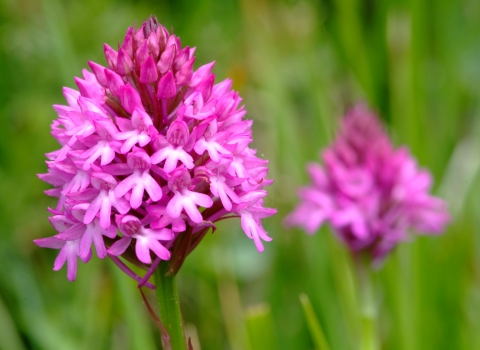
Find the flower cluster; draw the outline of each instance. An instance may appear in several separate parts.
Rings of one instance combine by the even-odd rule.
[[[48,172],[38,177],[54,186],[47,194],[58,198],[58,205],[51,212],[50,222],[59,233],[55,236],[34,240],[37,245],[61,250],[53,266],[58,271],[67,261],[67,276],[70,281],[75,280],[78,257],[85,263],[91,258],[93,245],[99,258],[111,257],[125,272],[138,279],[117,256],[122,256],[136,264],[147,268],[160,260],[172,260],[172,274],[176,272],[187,255],[219,219],[240,216],[242,227],[248,237],[254,240],[258,251],[264,250],[262,242],[271,240],[262,226],[261,219],[273,215],[277,210],[263,207],[264,188],[273,181],[265,179],[268,171],[267,162],[255,156],[255,150],[250,149],[252,121],[243,119],[245,112],[238,93],[232,90],[230,79],[214,85],[213,62],[194,71],[194,48],[182,47],[178,37],[170,33],[152,17],[137,29],[130,27],[117,51],[105,44],[104,49],[108,68],[89,61],[92,72],[83,70],[83,78],[74,78],[79,91],[65,87],[63,91],[68,105],[54,105],[59,118],[52,123],[52,134],[61,145],[60,149],[48,154]]]
[[[406,239],[409,227],[421,232],[440,233],[449,220],[444,201],[429,194],[432,179],[428,171],[419,168],[405,147],[395,149],[375,116],[362,105],[358,105],[348,112],[343,121],[342,128],[333,145],[322,152],[325,169],[315,163],[309,165],[308,169],[312,182],[310,186],[301,189],[299,193],[301,202],[285,221],[288,226],[301,226],[309,233],[315,233],[325,220],[333,227],[336,234],[354,252],[364,251],[375,261],[380,261],[398,242]]]

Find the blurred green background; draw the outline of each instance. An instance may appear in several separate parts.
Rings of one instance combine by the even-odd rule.
[[[340,116],[356,101],[365,101],[380,114],[396,144],[407,144],[422,166],[430,168],[436,180],[434,192],[448,200],[454,218],[445,235],[433,238],[421,236],[399,246],[373,276],[378,319],[376,332],[381,349],[480,349],[480,178],[479,174],[480,154],[480,1],[472,0],[405,1],[401,0],[344,0],[312,1],[292,0],[122,1],[0,0],[0,349],[160,349],[160,333],[149,316],[134,282],[117,270],[111,261],[93,258],[87,265],[80,264],[76,282],[68,283],[64,271],[52,272],[56,251],[36,248],[31,240],[55,234],[48,222],[46,207],[55,203],[42,192],[49,187],[34,174],[46,172],[44,153],[57,149],[57,144],[49,134],[50,124],[56,116],[50,105],[66,103],[61,93],[62,86],[74,87],[73,77],[79,75],[89,59],[104,64],[103,42],[115,47],[122,40],[128,26],[141,22],[151,14],[182,38],[182,44],[197,47],[196,67],[216,59],[217,81],[231,77],[247,108],[249,118],[254,120],[254,146],[270,163],[270,178],[275,179],[265,205],[278,208],[279,213],[264,223],[273,240],[261,255],[244,235],[237,219],[222,223],[214,235],[209,235],[187,260],[178,277],[187,333],[192,337],[195,349],[312,349],[316,347],[304,317],[298,295],[307,292],[331,349],[358,349],[362,333],[358,286],[350,256],[325,227],[313,236],[282,228],[281,219],[294,207],[296,187],[307,182],[304,162],[318,159],[318,151],[332,140]]]

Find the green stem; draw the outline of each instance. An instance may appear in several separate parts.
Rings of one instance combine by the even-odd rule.
[[[187,348],[185,337],[183,321],[180,308],[180,304],[175,276],[171,277],[166,275],[169,265],[169,261],[161,261],[155,272],[156,292],[160,315],[160,320],[168,333],[168,337],[162,336],[163,350],[186,350]]]
[[[369,266],[367,262],[359,259],[356,262],[359,284],[360,304],[361,328],[362,330],[360,348],[362,350],[374,350],[379,349],[379,346],[377,336],[377,311],[376,302],[374,294],[374,286]]]

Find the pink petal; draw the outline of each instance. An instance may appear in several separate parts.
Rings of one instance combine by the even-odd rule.
[[[162,192],[161,188],[157,182],[148,174],[145,175],[143,179],[144,179],[144,186],[151,199],[155,202],[161,199],[162,197]]]
[[[157,241],[155,240],[149,240],[149,247],[157,256],[163,260],[169,260],[170,258],[170,252],[162,245]]]
[[[133,238],[127,237],[122,237],[122,238],[114,243],[108,250],[108,254],[110,254],[114,256],[118,256],[124,253],[130,244],[132,239]]]
[[[133,188],[131,195],[130,202],[130,206],[134,209],[135,209],[141,206],[143,198],[144,190],[144,184],[142,183],[137,183]]]
[[[55,236],[56,238],[61,239],[67,241],[71,241],[79,239],[84,233],[86,228],[85,224],[81,223],[77,223],[68,229],[62,232]]]
[[[178,218],[180,215],[183,208],[183,203],[184,199],[180,193],[176,192],[174,196],[169,202],[167,205],[166,210],[168,214],[169,215],[173,218]]]
[[[71,282],[73,282],[75,280],[77,271],[78,260],[77,256],[73,254],[69,254],[67,257],[67,279]]]
[[[134,174],[133,174],[121,181],[116,187],[114,193],[117,198],[123,197],[123,196],[137,184],[138,180],[140,180],[139,177]]]
[[[200,223],[204,220],[196,205],[192,201],[185,198],[184,202],[183,203],[184,208],[187,213],[192,221],[196,223]]]
[[[99,195],[93,201],[89,206],[85,214],[83,222],[85,224],[87,224],[93,221],[96,215],[100,210],[102,206],[104,201],[105,191],[101,191]]]
[[[63,266],[67,259],[68,252],[68,248],[65,248],[67,243],[70,243],[68,242],[67,242],[62,249],[61,249],[54,262],[54,266],[53,270],[55,271],[59,271]]]
[[[130,207],[128,202],[123,198],[122,197],[118,198],[115,197],[114,192],[115,191],[110,191],[109,196],[110,194],[110,200],[112,204],[117,210],[120,214],[125,214],[129,211]]]
[[[132,135],[128,137],[125,142],[122,146],[120,150],[121,153],[124,154],[128,153],[137,142],[138,142],[139,138],[139,134],[136,130],[135,132],[129,135]]]
[[[103,259],[104,258],[107,256],[107,252],[103,238],[103,235],[98,232],[94,235],[93,236],[93,242],[96,249],[97,255],[98,257]]]
[[[93,236],[94,232],[90,226],[85,232],[85,233],[80,240],[79,249],[79,256],[83,258],[85,258],[90,253],[92,241],[93,241]]]
[[[136,253],[137,256],[140,261],[146,264],[150,264],[151,263],[151,259],[148,239],[143,237],[138,237],[136,241],[135,249]]]
[[[164,160],[168,155],[170,148],[162,148],[154,153],[151,157],[150,159],[152,164],[157,164]]]
[[[213,205],[213,201],[209,195],[204,194],[191,191],[188,191],[188,197],[196,204],[203,207],[208,208],[212,206]]]
[[[106,165],[112,162],[115,157],[115,151],[110,148],[109,146],[104,146],[106,147],[103,147],[101,155],[101,166]]]
[[[54,237],[49,237],[45,238],[37,239],[33,241],[36,245],[40,247],[58,249],[62,248],[65,244],[65,241]]]
[[[101,205],[100,214],[100,221],[99,219],[100,226],[104,229],[108,229],[106,228],[110,227],[111,221],[111,208],[112,204],[108,198],[104,198],[102,201]]]

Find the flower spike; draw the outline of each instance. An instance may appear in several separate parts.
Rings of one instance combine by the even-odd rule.
[[[329,222],[336,234],[350,249],[353,253],[364,253],[375,263],[381,262],[397,243],[408,238],[407,230],[412,229],[422,232],[433,233],[441,233],[449,220],[445,202],[429,194],[432,179],[427,170],[418,168],[417,164],[406,148],[395,149],[375,115],[362,105],[356,105],[345,117],[342,122],[342,127],[332,146],[326,149],[323,153],[324,168],[314,162],[307,167],[312,181],[311,185],[300,189],[299,194],[301,202],[285,220],[286,226],[299,226],[311,234],[317,231],[324,222]]]
[[[258,252],[264,249],[262,241],[271,240],[262,226],[261,220],[274,214],[276,210],[263,207],[264,187],[268,185],[266,161],[256,157],[249,145],[252,140],[251,121],[243,120],[245,112],[238,94],[231,89],[233,83],[228,79],[215,85],[212,62],[194,70],[195,48],[182,47],[180,40],[152,17],[137,28],[129,27],[118,51],[104,44],[106,66],[88,61],[91,72],[84,70],[83,77],[74,79],[79,89],[63,88],[67,106],[54,105],[58,117],[52,124],[52,134],[60,144],[59,150],[47,154],[48,172],[38,177],[55,187],[45,193],[59,199],[50,221],[59,234],[34,241],[38,246],[61,250],[53,268],[57,270],[67,263],[67,278],[75,280],[78,258],[85,263],[92,256],[92,246],[99,258],[110,257],[124,272],[144,285],[159,261],[170,260],[169,274],[175,274],[185,258],[197,245],[210,228],[215,229],[215,221],[233,217],[239,218],[247,237],[253,240]],[[145,278],[139,277],[124,264],[123,258],[149,271]]]

